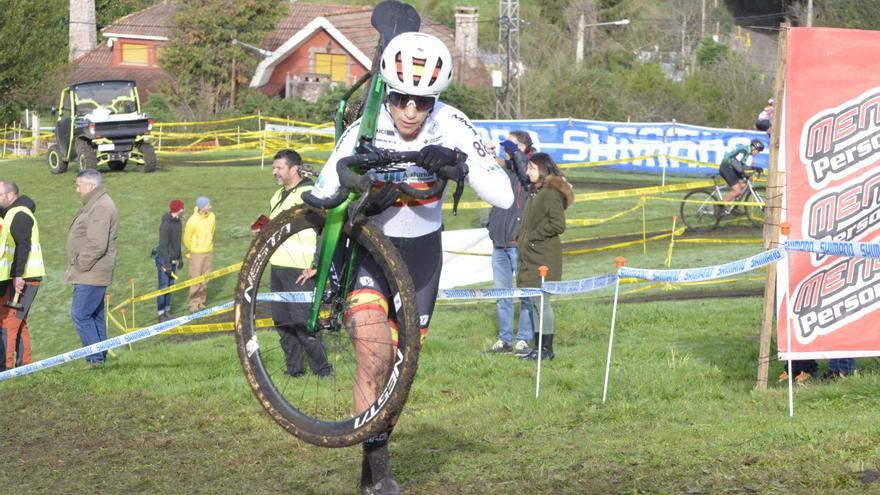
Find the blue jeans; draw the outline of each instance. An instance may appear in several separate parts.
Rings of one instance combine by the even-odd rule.
[[[856,368],[856,360],[853,358],[840,358],[836,359],[830,359],[828,362],[828,373],[839,373],[848,376],[853,374]]]
[[[107,339],[105,316],[105,303],[106,287],[79,284],[75,284],[71,306],[71,317],[76,330],[80,337],[83,346],[88,346]],[[106,357],[106,351],[89,355],[84,359],[91,364],[102,364]]]
[[[169,273],[174,273],[175,265],[167,264],[166,267],[168,272],[164,271],[162,267],[164,263],[160,256],[155,256],[154,260],[156,264],[158,277],[158,285],[157,289],[163,289],[174,284],[174,280]],[[166,314],[164,313],[171,314],[171,301],[172,295],[170,293],[161,295],[156,298],[157,308],[159,315]]]
[[[517,248],[513,247],[506,248],[494,246],[492,256],[492,264],[494,284],[494,288],[513,288],[517,265]],[[514,300],[508,299],[497,299],[497,306],[499,325],[499,339],[509,344],[513,345]],[[517,339],[529,342],[532,336],[532,319],[529,312],[529,306],[526,302],[528,298],[521,298],[521,307]]]

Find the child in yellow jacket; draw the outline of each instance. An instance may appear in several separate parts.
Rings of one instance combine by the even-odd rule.
[[[183,240],[186,256],[189,260],[189,277],[193,278],[212,272],[213,252],[213,240],[215,229],[215,216],[212,211],[212,205],[207,197],[202,196],[197,199],[193,215],[187,220],[184,231]],[[204,309],[207,295],[207,281],[191,286],[189,292],[189,311],[193,312]]]

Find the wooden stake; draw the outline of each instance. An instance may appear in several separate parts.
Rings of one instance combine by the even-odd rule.
[[[776,246],[779,239],[779,227],[781,216],[781,201],[785,180],[784,174],[778,171],[779,155],[783,151],[779,146],[784,108],[784,83],[786,71],[787,43],[788,23],[783,23],[780,32],[774,94],[776,108],[774,118],[770,147],[770,158],[765,210],[765,221],[763,233],[765,250]],[[777,273],[775,265],[768,268],[764,294],[763,322],[761,328],[756,389],[760,391],[766,391],[769,371],[770,350],[775,312],[775,296]]]

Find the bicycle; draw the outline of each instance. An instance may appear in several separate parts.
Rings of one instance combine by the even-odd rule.
[[[764,221],[764,209],[765,201],[753,185],[752,174],[745,173],[746,188],[733,200],[732,204],[723,201],[724,195],[722,191],[728,189],[724,182],[719,180],[720,175],[714,175],[713,179],[715,183],[713,190],[695,190],[686,194],[680,206],[680,217],[690,231],[705,231],[714,230],[724,217],[745,217],[753,226],[762,226]],[[760,175],[761,169],[753,168],[754,175]]]
[[[309,443],[327,447],[343,447],[357,444],[384,431],[403,409],[416,372],[420,342],[420,327],[413,282],[397,249],[383,233],[380,226],[365,216],[364,208],[369,204],[380,173],[404,170],[395,164],[417,162],[420,152],[394,152],[374,148],[371,144],[384,87],[380,74],[374,72],[367,92],[355,155],[340,160],[336,165],[342,187],[334,197],[323,199],[304,192],[303,199],[307,204],[284,212],[265,225],[248,250],[238,279],[235,301],[235,330],[239,358],[252,391],[269,415],[288,432]],[[311,292],[271,293],[268,277],[263,275],[271,257],[288,238],[314,239],[320,233],[315,250],[315,289]],[[334,372],[326,378],[308,374],[296,377],[286,375],[286,358],[277,336],[258,331],[260,327],[283,323],[303,326],[312,338],[322,339]],[[350,305],[348,295],[354,281],[354,268],[367,256],[371,256],[388,282],[388,318],[357,328],[347,316]],[[380,33],[380,48],[397,33],[419,30],[418,14],[409,5],[387,0],[374,9],[373,24]],[[385,183],[377,194],[387,194],[390,187],[417,201],[442,194],[447,182],[439,177],[430,189],[419,190],[405,184]],[[260,319],[271,312],[271,304],[296,304],[288,314],[298,314],[296,321],[275,322]],[[463,177],[458,177],[454,196],[454,212],[463,191]],[[374,382],[366,389],[357,387],[366,372]],[[345,102],[354,89],[341,102],[336,124],[344,117]],[[458,153],[459,164],[466,174],[465,153]],[[379,368],[378,374],[364,371]]]

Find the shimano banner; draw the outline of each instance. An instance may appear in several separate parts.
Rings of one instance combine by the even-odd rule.
[[[769,150],[769,138],[765,132],[730,129],[721,129],[674,123],[632,123],[606,122],[575,119],[541,119],[537,120],[483,120],[474,122],[485,141],[499,143],[504,140],[510,131],[520,129],[530,133],[536,150],[550,154],[557,163],[585,163],[608,162],[610,167],[629,171],[679,173],[712,173],[715,169],[702,164],[720,164],[724,154],[740,144],[748,146],[752,139],[757,138],[765,142],[765,149]],[[768,161],[768,150],[756,156],[755,165],[766,169]]]

